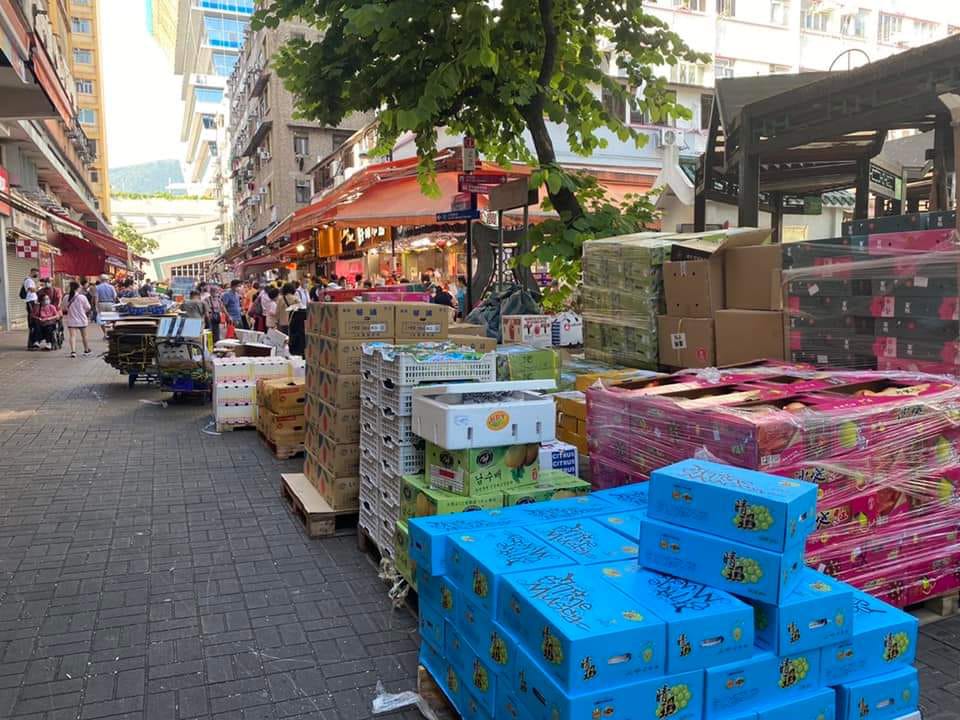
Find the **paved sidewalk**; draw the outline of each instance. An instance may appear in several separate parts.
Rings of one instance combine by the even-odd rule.
[[[0,718],[24,720],[295,718],[350,720],[367,717],[378,679],[392,692],[414,686],[418,642],[415,622],[406,611],[392,611],[371,561],[357,552],[354,537],[310,541],[279,497],[279,473],[299,470],[298,461],[277,462],[250,431],[206,435],[210,405],[160,406],[139,402],[163,397],[155,388],[128,388],[125,379],[99,359],[69,359],[62,353],[26,353],[22,333],[0,334]],[[402,717],[420,717],[409,709]]]
[[[209,405],[160,406],[139,402],[162,397],[155,388],[134,387],[99,359],[68,359],[61,354],[23,352],[23,333],[0,334],[0,717],[21,720],[165,719],[266,719],[357,720],[370,716],[370,702],[378,679],[394,692],[414,685],[417,643],[415,623],[406,611],[392,611],[372,564],[357,551],[353,537],[309,541],[279,498],[279,472],[299,470],[297,461],[277,462],[251,432],[205,435],[210,416]],[[924,627],[919,654],[925,720],[960,719],[960,616]],[[420,717],[410,710],[399,717]]]

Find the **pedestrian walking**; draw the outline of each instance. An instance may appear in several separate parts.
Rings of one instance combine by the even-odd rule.
[[[230,289],[223,293],[222,298],[223,309],[225,313],[236,328],[246,329],[242,309],[243,302],[242,291],[242,281],[238,280],[233,280],[230,285]]]
[[[277,300],[281,292],[276,287],[269,287],[259,296],[259,300],[262,311],[262,321],[263,331],[273,328],[277,328],[277,310],[278,304]]]
[[[91,307],[87,294],[83,293],[81,284],[73,280],[69,286],[69,291],[63,302],[61,309],[66,319],[66,324],[69,334],[70,358],[77,358],[76,343],[77,336],[81,337],[84,357],[88,357],[92,354],[87,337],[87,328],[89,324],[89,315]]]
[[[39,268],[31,268],[28,276],[24,279],[19,293],[20,299],[24,300],[27,314],[28,328],[27,349],[32,349],[39,348],[38,338],[36,333],[35,316],[38,299],[37,290],[37,280],[39,277]]]
[[[117,301],[117,292],[110,280],[108,275],[102,273],[95,287],[96,296],[95,301],[96,314],[98,317],[107,312],[112,312],[115,310]],[[101,321],[100,326],[104,339],[107,339],[107,329],[105,324]]]

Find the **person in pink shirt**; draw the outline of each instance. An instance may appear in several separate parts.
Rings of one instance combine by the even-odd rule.
[[[91,307],[86,295],[80,291],[80,284],[74,281],[69,284],[69,292],[63,299],[61,309],[66,320],[69,335],[70,357],[76,359],[76,339],[78,335],[81,337],[84,351],[84,358],[93,355],[88,343],[86,330],[89,323],[89,315]]]
[[[58,307],[52,303],[49,295],[45,294],[40,296],[39,304],[35,313],[34,320],[38,334],[40,338],[39,345],[42,350],[48,351],[54,349],[55,341],[55,332],[58,322],[61,317],[61,313]]]

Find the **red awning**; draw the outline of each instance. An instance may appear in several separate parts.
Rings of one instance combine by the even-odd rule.
[[[104,271],[106,258],[106,253],[101,249],[93,245],[82,238],[69,234],[59,233],[56,238],[56,244],[62,253],[54,258],[54,272],[62,273],[77,277],[98,275]]]
[[[101,250],[106,255],[122,260],[124,266],[129,266],[129,251],[126,243],[110,235],[85,226],[69,218],[58,215],[56,217],[63,222],[79,230],[87,241]],[[102,269],[97,273],[103,273]]]

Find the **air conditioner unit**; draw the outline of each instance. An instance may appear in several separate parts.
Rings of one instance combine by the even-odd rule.
[[[662,128],[659,133],[658,142],[658,147],[672,147],[681,148],[686,147],[684,131],[673,128]]]

